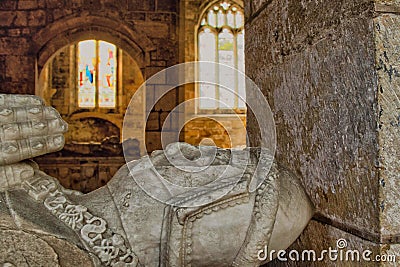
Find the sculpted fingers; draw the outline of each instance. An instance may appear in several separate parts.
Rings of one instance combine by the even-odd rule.
[[[60,119],[60,115],[54,108],[50,107],[39,106],[15,107],[0,107],[0,124],[4,125],[4,124],[32,121],[39,121],[53,119]]]
[[[37,106],[41,106],[45,104],[43,102],[38,96],[26,95],[6,94],[0,94],[0,107],[16,107]]]
[[[12,95],[0,94],[0,165],[7,165],[48,153],[54,152],[62,149],[64,142],[64,138],[62,134],[67,131],[67,125],[62,119],[59,113],[53,107],[45,107],[43,102],[38,96],[22,95]]]
[[[60,150],[64,144],[64,136],[61,134],[54,135],[49,135],[41,137],[31,137],[24,139],[10,141],[0,142],[0,165],[6,165],[14,163],[21,161],[25,159],[31,158]]]
[[[12,123],[8,124],[0,125],[0,142],[15,140],[25,139],[30,137],[39,136],[53,135],[62,133],[66,132],[68,127],[66,123],[61,119],[49,119],[45,120],[39,121],[36,120],[19,123]]]

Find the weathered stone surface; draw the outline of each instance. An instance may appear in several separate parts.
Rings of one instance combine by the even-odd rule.
[[[79,41],[89,39],[104,39],[127,49],[123,53],[133,58],[135,64],[122,64],[124,79],[122,83],[124,89],[121,93],[121,104],[118,108],[118,116],[110,116],[113,124],[116,120],[118,125],[122,125],[122,118],[130,98],[139,85],[143,82],[143,78],[178,62],[178,41],[175,35],[178,31],[177,8],[178,3],[174,0],[166,0],[160,1],[148,0],[144,1],[80,0],[63,1],[55,0],[25,0],[17,1],[5,0],[0,2],[0,55],[7,55],[6,64],[1,63],[5,61],[0,59],[0,92],[26,93],[33,94],[46,90],[42,96],[51,96],[54,89],[51,82],[46,88],[36,84],[36,79],[46,72],[43,68],[47,61],[65,46],[72,45]],[[65,95],[74,95],[69,89],[74,83],[75,59],[74,55],[69,55],[69,59],[63,62],[72,64],[66,68],[52,68],[53,72],[62,71],[67,78],[60,91],[66,89]],[[73,111],[68,114],[64,111],[74,109],[69,97],[60,97],[57,106],[63,115],[70,115]],[[176,98],[172,103],[168,102],[168,107],[163,107],[162,110],[171,109],[170,105],[177,105]],[[158,55],[156,59],[150,61],[150,52]],[[48,77],[60,78],[60,73],[53,76],[50,72]],[[128,31],[136,33],[128,37]],[[42,62],[35,57],[45,58]],[[141,21],[146,23],[136,24]],[[36,67],[39,73],[35,73]],[[131,81],[127,81],[127,75]],[[52,99],[46,99],[49,103]],[[143,142],[144,137],[139,139]],[[115,25],[109,23],[114,21]],[[58,96],[63,95],[59,92]]]
[[[132,11],[134,10],[155,11],[155,0],[142,1],[138,0],[129,0],[128,3],[128,10]]]
[[[15,17],[15,13],[10,11],[1,11],[0,14],[0,26],[5,27],[3,26],[8,26],[12,24]]]
[[[400,1],[396,0],[375,0],[375,10],[379,12],[395,13],[399,13],[400,11]]]
[[[18,9],[37,9],[38,7],[38,5],[37,0],[20,0],[22,1],[18,1]]]
[[[58,266],[67,267],[75,267],[84,266],[90,267],[95,266],[91,257],[87,253],[87,252],[81,249],[77,246],[70,243],[62,239],[57,238],[52,236],[44,236],[40,238],[48,244],[48,245],[52,247],[58,258]]]
[[[161,142],[161,133],[159,132],[147,132],[146,135],[146,151],[149,152],[156,150],[161,147],[162,147]]]
[[[186,142],[187,142],[193,145],[198,145],[203,142],[206,137],[212,140],[216,146],[225,148],[245,146],[246,142],[245,125],[246,116],[220,116],[214,115],[209,118],[205,117],[193,117],[193,119],[187,122],[183,130]]]
[[[400,243],[400,205],[399,201],[400,197],[400,153],[399,149],[400,145],[400,68],[399,60],[400,56],[400,32],[399,28],[400,22],[400,15],[384,14],[374,18],[375,27],[376,45],[376,57],[378,78],[378,101],[380,106],[379,129],[380,161],[380,166],[381,170],[380,180],[381,196],[380,194],[381,228],[384,240],[396,240]]]
[[[132,161],[119,170],[107,186],[86,195],[65,189],[53,178],[38,170],[36,165],[30,164],[34,171],[26,173],[16,171],[16,167],[0,174],[0,195],[6,204],[0,203],[1,229],[14,223],[20,230],[0,230],[0,256],[3,264],[32,265],[31,260],[41,266],[69,266],[73,265],[96,266],[156,266],[161,265],[184,266],[192,264],[198,266],[259,266],[262,262],[257,258],[257,250],[260,244],[268,244],[274,248],[285,249],[297,238],[310,220],[314,209],[300,182],[292,173],[275,163],[269,151],[259,148],[248,148],[241,150],[227,150],[206,146],[196,147],[186,143],[174,143],[168,145],[164,151],[157,151],[136,161]],[[57,115],[58,127],[47,129],[46,134],[65,132],[66,126],[54,109],[46,110],[43,103],[36,96],[4,95],[0,96],[0,116],[4,117],[0,125],[9,125],[1,134],[0,168],[12,164],[29,164],[23,162],[15,163],[33,156],[31,149],[49,153],[54,149],[48,141],[48,148],[34,138],[39,134],[35,129],[46,128],[45,122]],[[24,123],[28,125],[11,131],[6,130]],[[94,170],[85,169],[88,178],[94,175]],[[18,247],[17,253],[10,253],[10,248]],[[67,262],[67,255],[75,259]],[[28,142],[32,147],[24,147]],[[38,235],[45,235],[44,240]]]
[[[368,1],[280,1],[272,1],[260,14],[246,25],[246,72],[262,89],[274,112],[278,139],[277,150],[277,158],[290,168],[300,174],[310,196],[320,212],[329,218],[361,231],[375,235],[379,232],[378,141],[376,131],[378,116],[376,97],[376,83],[372,15],[373,5]],[[255,119],[249,115],[247,127],[251,135],[257,131]]]
[[[381,246],[381,251],[380,255],[382,260],[381,260],[380,264],[382,264],[379,266],[392,266],[397,264],[400,258],[400,244],[384,244],[382,245]]]
[[[349,248],[374,250],[374,255],[398,254],[399,232],[399,156],[399,120],[398,63],[399,53],[398,49],[399,1],[377,1],[373,3],[366,1],[289,1],[283,2],[271,1],[256,13],[251,14],[246,29],[246,71],[261,87],[275,114],[278,140],[277,157],[299,173],[310,195],[328,225],[312,222],[292,247],[298,249],[312,248],[318,251],[334,245],[337,239],[346,238]],[[337,266],[337,262],[328,261],[311,263],[285,262],[274,261],[273,266]],[[375,261],[357,263],[341,262],[339,266],[392,266],[393,263]],[[250,115],[247,123],[251,141],[255,143],[257,130],[254,118]],[[247,3],[247,9],[250,13],[258,1]],[[371,241],[366,241],[349,233],[355,234]],[[379,241],[392,244],[378,245]],[[374,18],[371,11],[379,12]],[[339,226],[340,230],[328,224]]]
[[[59,266],[58,261],[58,256],[50,245],[36,236],[22,231],[12,230],[0,230],[0,240],[1,244],[0,249],[0,263],[4,266],[21,266],[25,267],[32,266]]]
[[[172,90],[167,93],[168,94],[163,95],[161,99],[156,103],[154,109],[157,111],[170,111],[176,106],[177,100],[177,90]]]
[[[147,120],[146,126],[146,130],[152,130],[152,131],[156,130],[160,130],[160,122],[159,113],[157,112],[151,112]]]
[[[46,25],[46,15],[45,11],[41,10],[36,10],[38,11],[30,11],[28,14],[28,26],[36,27],[38,26],[42,26]]]
[[[308,266],[316,267],[323,266],[344,266],[348,267],[357,266],[381,266],[375,260],[375,255],[381,255],[380,245],[367,241],[340,229],[312,220],[302,234],[291,247],[286,250],[286,257],[288,261],[281,261],[277,259],[265,266]],[[290,260],[289,255],[291,250],[296,250],[299,254],[301,260],[303,251],[315,251],[315,260],[307,254],[304,254],[305,261],[297,260]],[[366,255],[366,259],[370,258],[372,260],[370,261],[363,260],[362,253],[367,250],[373,252],[369,255]],[[360,261],[355,254],[355,260],[351,260],[353,259],[349,251],[352,251],[357,249]],[[340,250],[337,246],[340,241],[346,246]],[[336,252],[329,253],[330,247],[332,251],[336,250]],[[324,254],[322,254],[322,250],[328,250]]]
[[[68,189],[71,189],[86,193],[93,191],[105,185],[113,177],[116,172],[126,161],[122,156],[118,157],[98,157],[78,156],[69,157],[65,156],[59,158],[52,156],[44,156],[42,157],[35,158],[35,160],[43,171],[52,176],[57,178],[62,186]],[[134,158],[139,158],[140,154],[137,153],[131,156]]]

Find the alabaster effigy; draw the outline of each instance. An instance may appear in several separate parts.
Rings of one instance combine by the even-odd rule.
[[[273,161],[273,157],[261,148],[248,148],[240,150],[209,147],[197,147],[182,143],[171,143],[163,150],[130,162],[121,168],[107,185],[88,194],[84,194],[63,188],[56,179],[39,170],[38,166],[30,159],[36,156],[60,150],[64,144],[63,134],[68,128],[54,108],[45,107],[40,99],[34,96],[0,95],[0,266],[214,266],[259,266],[266,262],[259,258],[261,249],[275,250],[286,249],[300,234],[312,216],[313,208],[298,178]],[[253,189],[252,182],[255,175],[259,181]]]

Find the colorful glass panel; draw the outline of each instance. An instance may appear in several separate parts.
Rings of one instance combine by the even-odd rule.
[[[99,107],[114,108],[116,104],[116,89],[117,71],[116,62],[116,46],[107,42],[99,41],[99,56],[98,60],[99,72],[99,86],[98,91],[99,95],[98,99]]]
[[[93,40],[89,40],[87,41],[83,41],[78,44],[78,99],[78,103],[79,107],[88,108],[94,108],[96,101],[96,63],[96,42]]]
[[[104,108],[115,108],[116,104],[117,80],[117,49],[115,45],[104,41],[88,40],[86,41],[78,42],[77,62],[78,60],[78,106],[81,108],[93,108],[97,107]]]

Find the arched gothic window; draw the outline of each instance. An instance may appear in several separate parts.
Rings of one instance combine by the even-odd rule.
[[[78,75],[77,79],[78,97],[78,108],[116,108],[117,78],[117,49],[115,45],[104,41],[94,40],[86,40],[78,43],[77,48],[77,71]]]
[[[222,1],[213,3],[203,15],[200,20],[198,31],[198,60],[203,61],[210,61],[224,64],[238,69],[244,73],[244,17],[242,8],[230,1]],[[245,109],[245,82],[243,78],[235,72],[231,71],[215,69],[207,69],[200,66],[199,71],[199,78],[206,77],[212,77],[212,81],[216,84],[222,83],[228,86],[233,92],[228,89],[217,85],[209,84],[199,84],[198,89],[198,95],[202,97],[220,100],[218,101],[199,98],[199,110],[205,110],[232,109],[238,111]]]

